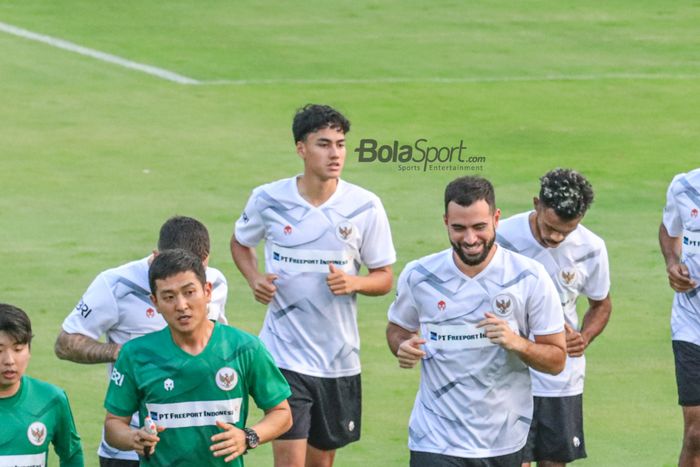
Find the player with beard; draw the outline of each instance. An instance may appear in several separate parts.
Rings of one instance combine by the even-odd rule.
[[[444,221],[452,248],[409,263],[400,276],[395,300],[388,310],[387,342],[402,368],[412,368],[422,359],[420,386],[409,424],[409,448],[411,452],[411,466],[484,466],[488,467],[519,466],[533,411],[529,367],[555,375],[564,368],[566,354],[563,317],[556,289],[543,267],[535,261],[504,249],[494,243],[500,211],[496,207],[493,187],[489,181],[479,177],[461,177],[452,182],[446,187]]]

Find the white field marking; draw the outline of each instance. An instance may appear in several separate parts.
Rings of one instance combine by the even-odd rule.
[[[155,76],[159,78],[181,84],[201,84],[198,80],[183,76],[173,72],[153,66],[135,62],[113,55],[96,50],[81,46],[71,42],[49,36],[36,33],[8,24],[0,22],[0,31],[23,38],[47,44],[51,46],[110,63],[130,69],[135,70]]]
[[[268,79],[247,79],[231,80],[227,79],[205,80],[197,80],[157,67],[140,63],[85,47],[60,39],[32,32],[0,21],[0,31],[27,39],[44,43],[58,48],[145,73],[180,84],[189,85],[233,85],[237,86],[274,85],[327,85],[350,84],[366,85],[385,84],[445,84],[478,83],[521,82],[576,81],[630,80],[700,80],[700,74],[686,73],[605,73],[583,74],[548,74],[540,76],[499,76],[443,78],[439,77],[413,78],[392,77],[365,79],[343,78],[311,79],[280,78]]]
[[[295,79],[289,78],[267,79],[213,80],[201,80],[198,85],[235,85],[239,86],[254,85],[278,85],[282,84],[303,85],[313,85],[358,84],[362,85],[387,84],[445,84],[478,83],[521,82],[574,81],[628,80],[700,80],[700,74],[684,73],[675,74],[661,73],[600,73],[596,74],[551,74],[540,76],[508,76],[445,78],[436,77],[424,78],[407,78],[395,77],[364,79],[343,78],[333,79]]]

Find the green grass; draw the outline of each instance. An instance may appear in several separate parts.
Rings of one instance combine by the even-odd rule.
[[[452,146],[463,140],[470,154],[486,155],[483,173],[496,185],[498,202],[505,216],[530,208],[539,175],[556,166],[573,166],[589,176],[598,197],[584,223],[607,240],[612,270],[613,321],[590,349],[584,411],[589,458],[576,464],[595,466],[674,466],[680,445],[682,421],[677,407],[669,338],[670,294],[656,240],[666,187],[674,174],[698,166],[700,118],[700,40],[697,33],[699,2],[615,1],[594,4],[575,2],[360,2],[332,4],[314,1],[301,4],[214,1],[118,2],[24,0],[0,2],[0,21],[163,68],[200,80],[252,80],[251,84],[182,86],[0,32],[0,187],[0,259],[0,300],[23,306],[34,320],[36,337],[30,373],[68,390],[90,465],[96,465],[95,451],[104,414],[101,404],[106,382],[104,367],[58,362],[51,350],[61,322],[99,271],[145,255],[154,247],[158,226],[174,213],[196,216],[209,226],[213,241],[212,264],[226,272],[230,285],[228,315],[233,324],[257,333],[264,313],[233,266],[226,247],[233,225],[252,187],[302,170],[291,143],[290,124],[294,109],[307,102],[324,102],[340,107],[353,122],[344,177],[379,194],[389,214],[399,258],[395,273],[408,261],[447,246],[440,215],[443,186],[458,173],[400,172],[391,164],[359,163],[353,149],[363,137],[409,144],[421,137],[438,146]],[[339,452],[337,466],[398,466],[407,464],[406,425],[417,386],[417,372],[400,371],[387,349],[383,335],[389,297],[360,299],[364,394],[363,440]],[[248,457],[251,465],[271,465],[268,446]]]

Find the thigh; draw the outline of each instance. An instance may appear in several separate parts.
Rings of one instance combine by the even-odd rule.
[[[533,423],[534,429],[528,439],[528,448],[525,452],[525,461],[551,461],[567,463],[582,458],[586,458],[585,442],[583,428],[582,395],[561,397],[535,397],[535,411],[533,415]]]
[[[700,406],[700,346],[684,341],[672,341],[675,364],[679,406]]]
[[[279,369],[291,387],[292,395],[288,398],[293,420],[293,424],[289,431],[280,436],[278,440],[306,440],[309,436],[309,432],[311,424],[311,413],[314,395],[309,386],[309,376],[283,369]]]
[[[308,440],[310,445],[321,450],[334,450],[353,442],[359,440],[361,431],[361,378],[359,374],[354,376],[335,378],[317,378],[311,414],[311,426]]]

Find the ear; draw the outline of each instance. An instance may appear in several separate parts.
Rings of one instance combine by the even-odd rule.
[[[539,206],[540,201],[538,197],[533,197],[533,206],[535,210],[537,210]]]
[[[305,141],[297,141],[296,144],[296,151],[299,157],[303,160],[305,160],[306,152],[306,148],[304,142]]]
[[[212,294],[212,285],[211,283],[207,281],[204,285],[204,293],[207,303],[210,303]]]
[[[497,208],[494,213],[494,228],[497,228],[499,221],[501,213],[500,209]]]
[[[443,219],[445,226],[448,226],[448,219],[447,214],[444,214],[443,217]]]
[[[157,311],[158,307],[158,303],[157,296],[153,294],[150,294],[150,297],[151,301],[156,309]]]

